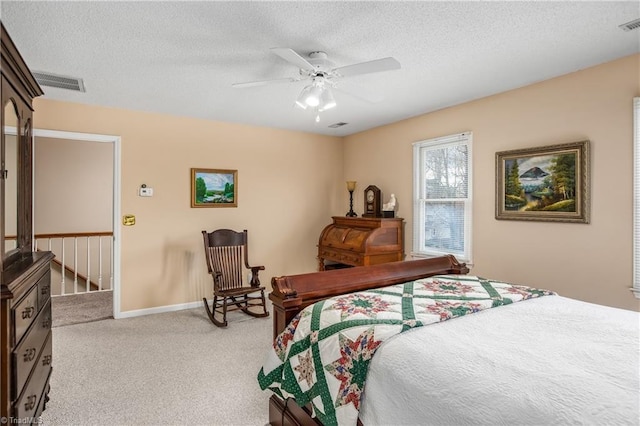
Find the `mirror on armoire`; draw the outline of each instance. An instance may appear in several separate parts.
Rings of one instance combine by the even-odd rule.
[[[15,105],[10,99],[4,106],[4,155],[2,159],[2,172],[4,176],[4,183],[5,187],[4,196],[4,230],[5,240],[4,255],[6,256],[16,249],[18,245],[17,237],[18,223],[17,211],[18,195],[18,179],[19,175],[18,170],[18,138],[16,133],[19,128],[18,117]]]

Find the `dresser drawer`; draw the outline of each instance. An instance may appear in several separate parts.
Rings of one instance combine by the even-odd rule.
[[[37,284],[38,290],[38,308],[41,309],[50,300],[51,294],[51,274],[50,270],[47,270],[43,277],[39,279]]]
[[[355,253],[344,252],[339,250],[323,248],[319,250],[319,257],[326,260],[331,260],[337,262],[354,266],[358,266],[363,265],[363,258],[359,254]]]
[[[42,351],[33,370],[32,374],[29,378],[18,400],[14,403],[13,408],[14,416],[20,418],[35,417],[35,413],[37,412],[40,400],[47,385],[51,369],[52,342],[51,333],[49,333]]]
[[[47,402],[48,402],[49,398],[48,393],[48,389],[45,389],[45,392],[41,395],[39,404],[34,415],[34,418],[32,420],[32,425],[41,425],[42,423],[41,419],[39,419],[41,415],[45,408]],[[47,387],[49,386],[47,383]]]
[[[13,332],[14,338],[14,344],[18,344],[25,333],[31,324],[35,320],[38,310],[38,293],[37,285],[34,285],[28,292],[26,296],[21,299],[16,305],[11,308],[11,315],[14,326]]]
[[[16,367],[13,371],[11,398],[14,401],[19,395],[43,349],[43,345],[51,327],[51,303],[49,302],[40,312],[33,324],[21,342],[12,353],[12,363]]]

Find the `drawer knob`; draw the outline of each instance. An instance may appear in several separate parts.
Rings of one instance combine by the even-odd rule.
[[[35,307],[31,306],[27,307],[22,311],[22,319],[28,319],[32,317],[35,312]]]
[[[52,355],[44,355],[43,357],[42,364],[43,366],[47,366],[51,364],[52,359]]]
[[[35,357],[37,352],[35,348],[27,348],[23,356],[23,358],[24,362],[28,362],[32,361]]]
[[[25,409],[25,410],[30,411],[34,409],[36,405],[37,401],[36,399],[36,395],[29,395],[24,405]]]

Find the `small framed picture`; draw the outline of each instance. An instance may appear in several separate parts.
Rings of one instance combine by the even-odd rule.
[[[191,208],[210,207],[237,207],[237,170],[217,169],[207,169],[191,168]]]
[[[498,152],[496,154],[496,219],[571,222],[589,223],[589,141],[578,142],[532,148]]]

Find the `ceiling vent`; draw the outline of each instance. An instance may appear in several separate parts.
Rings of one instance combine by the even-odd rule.
[[[640,18],[638,19],[637,19],[621,25],[619,27],[625,31],[629,31],[634,30],[640,28]]]
[[[75,91],[81,92],[85,92],[84,84],[82,79],[73,77],[53,74],[44,72],[34,71],[33,74],[39,85]]]
[[[338,128],[348,124],[349,123],[342,122],[339,122],[332,124],[327,127],[331,128]]]

